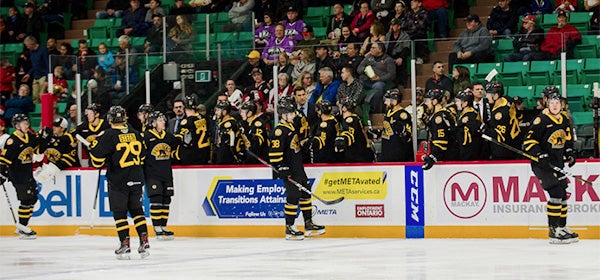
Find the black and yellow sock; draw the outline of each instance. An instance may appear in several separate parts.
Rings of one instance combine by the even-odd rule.
[[[302,213],[305,222],[311,220],[312,216],[312,212],[313,208],[312,205],[312,201],[309,197],[309,199],[301,199],[300,202],[300,209]]]
[[[142,215],[138,215],[134,217],[133,216],[134,225],[137,232],[141,237],[142,233],[147,233],[147,226],[145,217]]]
[[[33,210],[33,206],[27,205],[20,205],[18,211],[19,223],[26,226],[27,225],[29,220],[32,216]]]
[[[154,226],[162,226],[162,205],[160,204],[151,204],[150,207],[150,215],[153,227]]]
[[[547,210],[548,222],[549,226],[559,226],[560,221],[561,217],[561,213],[562,205],[557,203],[554,203],[549,201],[548,203],[547,201]]]
[[[297,214],[298,206],[299,205],[290,204],[286,203],[284,206],[284,212],[286,220],[286,225],[293,225]]]

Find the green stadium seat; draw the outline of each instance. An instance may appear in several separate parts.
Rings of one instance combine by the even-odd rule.
[[[542,20],[541,24],[540,24],[543,29],[546,30],[555,25],[558,23],[557,16],[556,14],[543,14]]]
[[[214,22],[221,22],[228,23],[232,22],[230,20],[227,12],[218,12],[216,16],[216,21]]]
[[[567,97],[569,108],[573,112],[577,112],[586,111],[590,110],[589,103],[592,100],[591,87],[589,84],[567,84]]]
[[[583,34],[588,33],[584,31],[587,31],[589,28],[589,24],[592,12],[572,12],[569,14],[569,18],[568,22],[575,27]]]
[[[572,112],[573,120],[575,125],[582,125],[593,124],[593,113],[591,112]]]
[[[496,61],[503,61],[505,55],[509,54],[514,52],[513,40],[511,39],[498,39],[500,40],[496,40],[495,49],[495,55]]]
[[[109,27],[114,26],[114,18],[109,18],[111,19],[96,19],[93,26],[98,27]]]
[[[515,97],[517,96],[523,98],[525,108],[531,109],[535,108],[537,98],[536,97],[534,93],[534,87],[532,86],[510,86],[506,88],[507,90],[506,94],[510,97]]]
[[[579,82],[580,77],[584,64],[584,59],[570,59],[566,61],[566,72],[567,84],[575,84]],[[561,62],[557,60],[557,68],[554,72],[554,84],[561,84]]]
[[[600,80],[600,58],[586,58],[585,61],[585,66],[582,71],[582,74],[581,83],[588,84],[590,84],[594,82],[599,82]]]
[[[314,30],[314,34],[316,38],[325,39],[326,37],[326,27],[314,27],[313,30]]]
[[[19,53],[12,52],[0,51],[0,57],[3,58],[7,58],[8,60],[13,66],[16,65],[18,58]]]
[[[134,46],[143,46],[146,39],[146,37],[131,37],[131,45]]]
[[[502,70],[500,74],[502,82],[506,86],[519,86],[524,85],[524,81],[523,76],[528,71],[530,66],[528,61],[521,62],[504,62],[502,66]]]
[[[551,74],[556,70],[557,66],[557,62],[553,60],[549,61],[532,61],[530,64],[530,70],[526,74],[526,84],[531,85],[546,85],[550,84],[551,80]]]
[[[585,142],[583,146],[581,156],[584,157],[594,157],[594,150],[596,145],[598,145],[594,138],[588,138]]]
[[[600,42],[600,35],[583,35],[581,44],[575,46],[575,56],[578,58],[596,58],[598,54],[598,49]]]
[[[581,124],[583,125],[579,125],[577,129],[577,136],[580,137],[588,138],[593,136],[594,134],[594,128],[593,124]]]
[[[4,44],[4,50],[2,51],[9,52],[13,52],[17,53],[17,54],[22,52],[24,48],[24,45],[20,43],[14,43],[10,44]]]
[[[502,63],[498,62],[499,63],[479,63],[477,67],[477,69],[475,75],[472,75],[475,81],[483,81],[485,78],[489,73],[491,70],[495,69],[500,72],[502,69]]]
[[[108,28],[105,26],[91,26],[87,31],[87,38],[89,39],[108,38]]]

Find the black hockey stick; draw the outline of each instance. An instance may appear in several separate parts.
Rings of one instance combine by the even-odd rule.
[[[319,197],[312,192],[301,184],[289,177],[286,179],[293,184],[301,190],[309,194],[316,199],[327,205],[331,205],[340,203],[344,200],[344,196],[333,200],[326,200]],[[258,160],[265,165],[271,168],[274,172],[279,173],[279,171],[272,165],[260,157],[249,150],[246,152]]]
[[[93,229],[94,227],[94,219],[97,213],[97,205],[99,194],[101,178],[101,174],[102,168],[99,168],[98,171],[98,175],[96,191],[93,204],[92,213],[90,224],[90,229]]]
[[[505,143],[500,142],[494,139],[487,135],[483,134],[482,138],[488,141],[498,145],[509,150],[527,158],[536,162],[539,162],[538,158],[523,151],[515,148]],[[554,170],[566,176],[572,177],[576,179],[593,187],[598,187],[599,182],[593,182],[574,175],[570,172],[560,168],[551,164],[550,163],[550,167]]]
[[[11,201],[10,200],[9,196],[5,187],[4,181],[2,184],[1,184],[7,201],[11,214],[11,216],[15,224],[17,224],[17,220],[16,220],[14,212]]]

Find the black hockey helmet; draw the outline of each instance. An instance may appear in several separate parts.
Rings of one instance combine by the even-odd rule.
[[[231,108],[231,105],[229,101],[218,101],[215,107],[216,108],[230,112]]]
[[[555,91],[551,92],[545,95],[547,97],[548,101],[553,99],[560,100],[562,99],[562,97],[558,91]]]
[[[56,127],[61,127],[66,129],[68,126],[68,120],[63,117],[58,117],[53,120],[53,126]]]
[[[279,114],[283,114],[292,113],[296,112],[296,108],[294,104],[287,99],[281,98],[277,106],[277,110]]]
[[[258,108],[257,107],[256,103],[252,102],[254,101],[249,100],[249,101],[244,102],[241,106],[240,110],[246,110],[251,112],[254,114],[256,114]]]
[[[152,113],[154,110],[153,106],[154,105],[147,103],[140,105],[138,109],[138,113]]]
[[[332,109],[332,105],[330,101],[328,100],[323,99],[316,104],[316,109],[320,111],[321,111],[322,114],[326,114],[327,115],[331,114]]]
[[[151,124],[160,118],[166,119],[165,115],[161,112],[159,111],[155,111],[151,113],[148,118],[148,124],[153,125]]]
[[[543,89],[542,94],[543,97],[548,97],[549,99],[549,96],[555,94],[560,96],[560,92],[558,88],[559,87],[553,86],[548,86]]]
[[[400,101],[402,100],[402,95],[399,91],[398,89],[391,89],[386,92],[384,96],[386,99],[390,99]]]
[[[354,109],[357,105],[357,103],[355,99],[348,97],[346,97],[339,100],[339,103],[341,107],[345,107],[349,110],[350,110]]]
[[[110,107],[110,108],[107,114],[107,120],[111,123],[121,123],[126,122],[127,116],[126,117],[126,112],[124,108],[118,105],[117,105]]]
[[[23,121],[29,121],[29,119],[27,115],[20,113],[13,115],[11,122],[14,128],[17,124],[18,124]]]
[[[87,106],[85,110],[90,110],[96,113],[101,113],[101,108],[102,108],[101,104],[97,103],[92,103]]]
[[[486,93],[493,94],[497,94],[500,96],[504,96],[504,88],[502,83],[493,81],[495,82],[490,82],[485,85],[485,89]]]
[[[289,96],[285,96],[281,97],[278,101],[278,103],[289,103],[293,105],[294,103],[295,105],[295,99],[293,97]]]
[[[426,93],[425,98],[427,98],[433,100],[437,100],[439,104],[440,103],[442,102],[444,95],[444,94],[443,90],[437,89],[431,89]]]
[[[471,106],[474,100],[474,97],[470,89],[468,88],[465,89],[460,91],[459,91],[455,98],[460,100],[464,102],[467,102]]]
[[[185,96],[184,103],[185,108],[188,109],[193,109],[195,110],[197,105],[198,105],[196,100],[197,99],[193,97],[195,96]]]

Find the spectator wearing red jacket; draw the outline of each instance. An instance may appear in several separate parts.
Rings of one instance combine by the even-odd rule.
[[[430,22],[437,21],[437,29],[435,32],[435,36],[438,38],[447,38],[449,30],[448,29],[448,0],[422,0],[422,7],[426,10],[428,14],[428,18]]]
[[[582,42],[582,37],[579,31],[573,26],[568,23],[568,17],[566,11],[560,10],[557,15],[558,23],[547,31],[545,39],[541,45],[541,50],[533,54],[531,58],[533,60],[550,60],[559,59],[561,51],[565,51],[567,54],[567,58],[573,58],[574,47]]]
[[[0,103],[3,104],[9,99],[14,90],[15,72],[14,68],[9,61],[8,58],[1,58],[0,61]]]
[[[350,26],[351,31],[356,38],[364,39],[368,36],[370,31],[370,27],[374,21],[375,17],[374,13],[370,10],[369,1],[363,0],[360,4],[360,11],[354,18]]]

